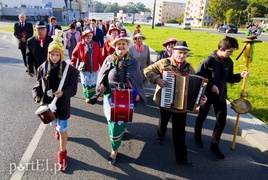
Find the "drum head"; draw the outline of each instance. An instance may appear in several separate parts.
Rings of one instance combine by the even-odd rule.
[[[35,112],[35,114],[40,114],[44,112],[49,109],[48,105],[47,104],[39,106]]]

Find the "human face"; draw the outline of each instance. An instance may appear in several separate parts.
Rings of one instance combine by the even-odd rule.
[[[114,40],[118,34],[118,31],[115,30],[111,32],[111,36]]]
[[[36,29],[38,38],[42,39],[46,37],[47,32],[47,28],[38,28]]]
[[[86,43],[90,43],[92,41],[93,35],[92,33],[89,33],[85,35],[84,38],[84,39]]]
[[[188,52],[188,50],[173,50],[173,51],[172,55],[175,60],[175,61],[180,62],[184,62],[187,56]]]
[[[22,24],[23,23],[27,20],[26,19],[25,15],[21,14],[19,16],[19,20]]]
[[[220,57],[226,58],[230,57],[235,49],[236,48],[229,48],[231,49],[227,49],[225,50],[221,49],[217,52]]]
[[[55,64],[59,62],[61,57],[60,55],[61,54],[55,51],[53,51],[49,53],[49,57],[51,61],[51,62]]]
[[[90,25],[93,29],[94,28],[96,27],[96,22],[92,21],[91,20]]]
[[[170,52],[172,52],[174,47],[174,43],[168,43],[166,47],[166,49]]]
[[[58,25],[57,24],[57,19],[56,21],[55,19],[51,21],[51,25],[54,26]]]
[[[136,37],[136,44],[138,45],[142,45],[143,44],[143,40],[142,37],[138,37],[137,39]]]
[[[125,40],[118,40],[115,45],[115,50],[117,55],[121,58],[127,53],[128,47],[128,42]]]

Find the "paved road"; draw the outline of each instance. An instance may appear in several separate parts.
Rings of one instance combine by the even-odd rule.
[[[158,110],[152,101],[153,85],[145,89],[149,102],[147,106],[139,104],[134,115],[134,123],[130,125],[120,148],[116,166],[111,166],[106,160],[109,155],[110,149],[106,121],[103,115],[101,101],[93,106],[85,103],[82,94],[81,83],[77,94],[72,100],[71,117],[69,121],[69,141],[68,146],[69,164],[68,171],[64,173],[55,171],[56,154],[58,149],[58,143],[54,138],[54,127],[44,126],[34,114],[37,105],[32,101],[31,92],[34,83],[34,79],[27,76],[23,66],[20,53],[17,49],[11,34],[0,32],[0,82],[1,86],[0,91],[1,96],[0,101],[0,156],[0,179],[9,179],[14,176],[18,179],[121,179],[222,179],[254,179],[267,180],[268,159],[256,149],[251,147],[244,139],[238,136],[235,152],[230,150],[233,130],[230,126],[226,126],[221,143],[222,150],[226,156],[226,160],[218,161],[209,150],[210,138],[215,121],[213,115],[209,116],[204,125],[204,139],[205,147],[201,150],[193,143],[193,131],[195,115],[189,113],[187,124],[187,142],[189,154],[189,160],[195,163],[194,169],[175,165],[171,133],[171,124],[168,125],[166,143],[162,146],[156,142],[156,129],[158,121]],[[23,174],[21,168],[25,169]]]

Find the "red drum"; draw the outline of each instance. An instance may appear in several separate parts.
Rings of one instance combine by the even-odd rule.
[[[39,106],[35,112],[36,115],[38,115],[38,117],[42,120],[44,124],[47,124],[55,120],[56,119],[55,115],[49,108],[47,104],[46,104]]]
[[[107,119],[112,121],[115,122],[121,121],[126,122],[132,122],[134,105],[133,100],[133,93],[132,89],[112,89],[111,92],[111,97],[109,100],[106,95],[105,97],[104,95],[104,113]]]

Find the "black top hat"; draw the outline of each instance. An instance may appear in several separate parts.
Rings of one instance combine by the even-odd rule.
[[[187,44],[186,41],[177,41],[174,47],[174,50],[186,50],[190,51],[190,49],[189,49]]]
[[[46,28],[46,26],[44,22],[45,21],[37,21],[35,27],[36,28]]]

